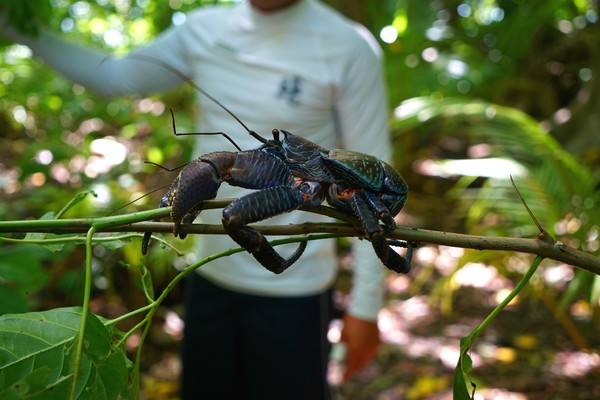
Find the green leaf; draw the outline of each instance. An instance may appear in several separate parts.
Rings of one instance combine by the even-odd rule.
[[[82,312],[78,306],[47,311],[5,315],[0,317],[0,398],[45,398],[65,399],[69,393],[72,374],[71,358]],[[114,334],[113,328],[105,326],[97,316],[90,314],[87,322],[80,374],[76,387],[77,399],[103,399],[128,398],[131,365],[122,348],[115,348],[112,343]]]
[[[27,233],[24,239],[27,240],[42,240],[47,238],[50,236],[46,233],[33,233],[29,232],[31,233]],[[42,244],[42,246],[53,252],[59,252],[63,250],[64,244]],[[38,220],[51,220],[55,219],[55,213],[51,211],[44,214]]]
[[[115,240],[108,241],[104,241],[102,242],[102,246],[103,246],[110,250],[114,250],[113,251],[121,248],[125,245],[124,241],[119,239],[115,239]]]
[[[67,398],[69,394],[71,383],[73,377],[72,375],[68,375],[58,379],[53,383],[43,388],[43,389],[36,393],[31,394],[27,399],[30,400],[63,400]]]
[[[58,212],[55,218],[58,219],[62,217],[67,211],[79,203],[84,200],[90,195],[94,196],[92,197],[97,197],[97,194],[92,190],[88,190],[77,193],[59,212]]]
[[[472,369],[472,360],[468,354],[472,341],[471,335],[461,338],[460,345],[460,356],[457,365],[455,369],[453,387],[453,398],[456,400],[472,400],[473,396],[469,392],[468,386],[472,386],[474,394],[475,385],[469,378],[468,376]]]
[[[473,400],[469,393],[466,382],[466,378],[465,373],[462,368],[463,356],[459,360],[454,374],[453,389],[453,399],[458,400]],[[465,354],[464,357],[470,357]]]

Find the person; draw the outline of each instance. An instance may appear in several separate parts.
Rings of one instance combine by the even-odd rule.
[[[100,94],[111,97],[164,91],[182,84],[182,79],[159,65],[134,58],[139,54],[160,60],[176,68],[229,108],[255,132],[269,132],[274,128],[282,128],[329,148],[342,147],[367,153],[389,162],[391,149],[387,123],[387,108],[380,49],[369,31],[315,0],[251,0],[234,5],[202,7],[188,14],[184,23],[166,30],[147,45],[119,58],[69,42],[47,31],[34,38],[21,35],[4,24],[2,31],[15,41],[29,46],[34,54],[70,79]],[[326,375],[328,353],[327,334],[331,288],[337,265],[333,241],[310,242],[302,257],[281,275],[274,275],[261,266],[247,253],[241,253],[207,264],[191,279],[187,293],[183,351],[182,398],[320,399],[329,397]],[[350,303],[344,322],[343,337],[347,342],[346,378],[363,367],[375,354],[378,344],[377,313],[382,304],[384,268],[367,241],[355,241],[354,246],[354,277]],[[244,132],[234,120],[208,98],[198,95],[200,114],[197,124],[199,132],[228,131],[243,149],[257,148],[259,143]],[[228,236],[201,236],[197,241],[197,256],[202,257],[235,245]],[[195,151],[197,155],[224,149],[228,144],[222,137],[200,136]],[[312,214],[293,212],[268,220],[274,224],[287,224],[320,219]],[[244,189],[223,185],[218,197],[239,197]],[[219,223],[219,212],[202,211],[201,217],[204,222]],[[295,245],[277,249],[285,257],[293,252]]]

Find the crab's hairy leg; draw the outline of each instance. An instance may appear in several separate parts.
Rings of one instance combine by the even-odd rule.
[[[379,224],[377,217],[369,207],[363,193],[356,191],[349,200],[353,211],[362,223],[363,228],[377,255],[386,267],[398,273],[407,273],[410,269],[410,265],[406,259],[392,249],[385,238],[383,230]]]
[[[276,252],[263,235],[246,224],[258,221],[286,212],[296,209],[302,205],[312,202],[318,191],[318,184],[310,187],[306,191],[306,187],[276,186],[252,193],[235,200],[223,210],[223,224],[228,234],[240,245],[253,255],[265,268],[274,273],[279,274],[292,265],[302,254],[306,246],[306,242],[302,242],[290,258],[285,259]]]

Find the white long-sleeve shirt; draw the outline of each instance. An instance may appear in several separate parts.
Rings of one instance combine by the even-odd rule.
[[[386,96],[382,76],[380,50],[372,36],[363,28],[315,0],[301,0],[291,6],[276,12],[262,13],[244,2],[232,7],[204,7],[188,14],[184,24],[168,29],[147,46],[134,51],[162,60],[177,68],[233,111],[247,126],[266,137],[273,128],[285,129],[328,148],[343,147],[373,155],[389,161],[391,148],[388,134]],[[150,93],[165,90],[181,84],[181,79],[161,66],[127,56],[117,59],[63,40],[47,32],[36,38],[27,38],[4,28],[13,39],[29,46],[35,54],[69,78],[94,91],[107,96]],[[213,282],[238,291],[273,296],[297,296],[318,293],[330,286],[335,276],[336,264],[333,241],[312,241],[299,261],[281,275],[274,275],[261,266],[247,253],[241,253],[206,264],[199,272]],[[374,319],[382,303],[382,282],[385,268],[377,258],[368,241],[354,242],[355,276],[349,313],[359,318]],[[197,125],[200,132],[227,131],[243,149],[257,148],[260,143],[251,137],[225,112],[204,96],[198,95],[200,115]],[[200,236],[197,240],[197,256],[203,257],[236,245],[227,235]],[[222,137],[198,136],[196,155],[219,150],[234,150]],[[288,224],[324,219],[312,214],[296,211],[267,220],[273,224]],[[217,197],[240,197],[245,190],[223,184]],[[220,223],[220,211],[203,211],[200,218],[206,223]],[[285,257],[292,253],[296,245],[275,248]]]

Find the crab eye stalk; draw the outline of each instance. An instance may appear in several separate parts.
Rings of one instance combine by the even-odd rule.
[[[279,137],[280,131],[277,129],[273,129],[272,132],[273,137],[275,142],[280,143],[280,141]]]

